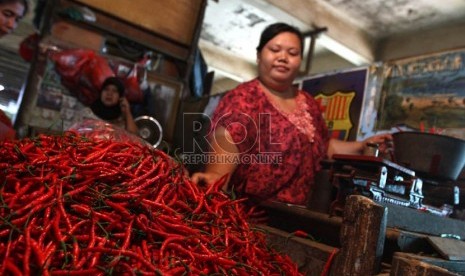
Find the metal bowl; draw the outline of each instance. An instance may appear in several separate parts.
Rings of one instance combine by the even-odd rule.
[[[394,152],[395,162],[411,169],[421,176],[433,179],[444,180],[456,180],[460,174],[465,164],[465,141],[457,138],[443,135],[419,132],[399,132],[393,134]]]

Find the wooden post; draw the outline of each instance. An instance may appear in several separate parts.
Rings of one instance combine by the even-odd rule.
[[[375,275],[379,270],[384,247],[387,219],[387,208],[377,204],[367,197],[352,195],[347,197],[341,229],[341,248],[339,253],[336,258],[335,263],[331,270],[331,275]]]

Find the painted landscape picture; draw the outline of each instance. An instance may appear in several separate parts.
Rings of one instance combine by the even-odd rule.
[[[416,129],[465,129],[465,51],[455,51],[412,60],[408,60],[387,65],[385,69],[385,75],[380,106],[377,129],[389,129],[398,125],[404,125]]]

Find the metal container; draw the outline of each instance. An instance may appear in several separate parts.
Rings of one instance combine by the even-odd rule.
[[[393,134],[394,152],[395,162],[409,168],[414,171],[420,176],[440,180],[456,180],[460,174],[465,164],[465,141],[457,138],[436,134],[417,132],[399,132]]]
[[[363,152],[363,155],[370,156],[378,157],[379,153],[379,144],[373,143],[367,143],[365,148]]]

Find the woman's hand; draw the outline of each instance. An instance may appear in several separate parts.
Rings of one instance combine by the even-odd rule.
[[[382,154],[386,153],[392,147],[391,143],[392,139],[392,134],[378,134],[380,135],[375,135],[368,138],[362,141],[343,141],[335,139],[331,139],[329,143],[328,150],[328,157],[331,158],[335,154],[362,155],[365,150],[368,146],[368,144],[377,144],[380,153]]]
[[[214,172],[196,172],[198,173],[194,173],[191,178],[192,182],[199,185],[206,185],[208,186],[213,184],[217,182],[217,181],[223,176],[219,174]]]
[[[128,101],[125,97],[121,97],[123,98],[120,98],[120,105],[121,111],[124,117],[125,121],[126,124],[125,129],[130,132],[137,135],[139,131],[137,126],[132,115],[129,102]]]
[[[363,141],[363,149],[365,150],[369,145],[370,144],[376,144],[378,145],[378,149],[380,154],[384,154],[388,152],[388,150],[392,148],[392,141],[393,139],[391,134],[387,133],[388,134],[381,134],[372,136],[368,138]]]
[[[131,114],[130,105],[128,101],[125,97],[121,97],[123,98],[120,98],[120,105],[121,111],[124,115],[126,118],[128,114]]]
[[[229,179],[230,175],[229,174],[225,175],[221,175],[220,173],[214,172],[196,172],[198,173],[194,173],[191,177],[192,182],[198,185],[203,186],[210,187],[208,186],[214,185],[220,181],[223,183],[221,189],[223,192],[227,192]]]

